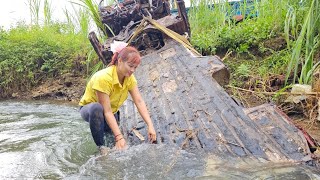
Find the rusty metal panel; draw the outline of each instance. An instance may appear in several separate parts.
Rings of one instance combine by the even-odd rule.
[[[108,36],[112,38],[113,34],[118,35],[123,28],[132,22],[138,22],[142,20],[144,16],[150,16],[154,19],[158,19],[170,15],[170,5],[168,1],[164,0],[142,0],[138,1],[132,0],[125,0],[127,1],[120,2],[115,5],[107,6],[103,6],[100,1],[99,8],[99,15],[101,18],[101,22],[105,25],[109,27],[105,29]]]
[[[269,143],[278,148],[282,150],[285,155],[293,159],[297,159],[301,158],[301,154],[311,154],[307,141],[304,136],[302,132],[290,121],[289,117],[279,110],[275,105],[269,104],[264,104],[259,106],[252,108],[245,109],[244,111],[263,131],[270,139]]]
[[[164,47],[143,57],[141,65],[135,74],[138,81],[139,88],[147,105],[157,133],[157,144],[164,143],[180,147],[187,150],[198,149],[202,149],[206,151],[217,155],[221,154],[232,157],[249,157],[274,161],[302,161],[305,156],[309,153],[308,148],[301,137],[292,135],[299,131],[293,126],[288,126],[282,117],[274,112],[266,111],[268,120],[262,119],[252,120],[254,110],[246,110],[247,114],[232,99],[217,82],[227,77],[226,68],[217,56],[196,57],[192,56],[183,46],[172,40],[167,40]],[[140,144],[147,141],[147,129],[131,100],[129,98],[121,109],[122,116],[121,127],[130,145]],[[279,126],[273,129],[269,129],[262,123],[267,122],[273,125],[279,124]],[[146,139],[143,141],[133,133],[133,129],[137,130]],[[213,74],[218,74],[219,79],[213,79]]]

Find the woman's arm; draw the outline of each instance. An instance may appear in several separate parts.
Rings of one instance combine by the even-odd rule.
[[[148,136],[149,140],[153,142],[154,141],[156,140],[156,135],[153,124],[151,120],[150,116],[145,103],[141,95],[137,86],[136,86],[131,90],[129,91],[132,98],[138,110],[138,111],[144,120],[148,127]]]
[[[98,102],[103,106],[104,112],[104,116],[108,125],[111,129],[115,137],[115,141],[116,141],[115,147],[118,149],[122,149],[126,148],[126,142],[123,136],[117,123],[113,113],[112,112],[110,103],[110,99],[108,95],[104,93],[97,91],[96,94],[98,98]]]

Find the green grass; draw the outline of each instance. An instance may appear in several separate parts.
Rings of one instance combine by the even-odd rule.
[[[31,20],[35,25],[39,25],[40,9],[41,1],[39,0],[27,0],[27,5],[29,8],[31,16]]]
[[[85,57],[86,56],[85,52],[88,51],[88,44],[79,34],[64,34],[62,29],[63,25],[57,24],[53,24],[45,27],[39,27],[35,26],[31,28],[25,25],[21,25],[7,32],[5,31],[1,31],[0,49],[0,70],[1,74],[0,81],[0,86],[3,91],[9,90],[10,89],[23,90],[30,88],[44,79],[57,76],[64,73],[70,72],[73,70],[79,70],[77,62],[79,56]]]
[[[98,5],[95,1],[91,0],[76,0],[71,2],[77,5],[81,6],[86,9],[86,11],[90,16],[93,21],[100,32],[101,37],[103,37],[103,35],[106,35],[106,28],[107,28],[111,29],[108,26],[102,23],[101,18],[98,12]]]
[[[318,0],[314,0],[305,2],[304,6],[307,11],[303,14],[305,14],[303,20],[298,24],[302,25],[300,32],[297,38],[293,43],[292,50],[292,54],[288,68],[286,78],[287,81],[292,71],[293,73],[293,82],[296,82],[296,79],[299,79],[299,84],[310,84],[312,79],[313,70],[317,68],[318,63],[316,63],[314,58],[314,54],[319,48],[319,44],[320,38],[319,40],[320,17],[320,5]],[[302,65],[300,70],[299,65]],[[298,75],[300,71],[300,76]]]
[[[212,53],[216,53],[220,51],[232,50],[241,53],[247,52],[250,47],[256,46],[265,39],[268,39],[277,35],[277,33],[282,32],[282,27],[285,22],[278,19],[284,19],[286,14],[286,6],[278,1],[266,1],[264,0],[259,3],[257,2],[252,4],[253,8],[243,22],[237,23],[230,17],[225,15],[228,11],[228,15],[233,10],[231,6],[226,3],[224,3],[217,5],[212,8],[207,6],[205,1],[200,1],[200,6],[192,9],[189,15],[190,23],[192,31],[192,36],[191,38],[193,45],[202,51]],[[259,15],[257,17],[249,18],[256,14]],[[247,6],[245,2],[242,6]],[[242,7],[239,9],[244,9],[247,7]]]
[[[239,23],[235,23],[231,17],[226,15],[231,13],[232,7],[225,3],[221,3],[212,7],[207,5],[210,1],[201,0],[192,2],[193,7],[190,11],[189,15],[189,19],[191,27],[191,42],[198,50],[204,54],[222,54],[232,51],[234,56],[241,59],[248,59],[245,61],[240,61],[229,62],[230,65],[234,64],[239,69],[232,72],[237,73],[241,72],[247,76],[258,76],[266,78],[273,73],[285,75],[289,83],[296,83],[299,78],[299,83],[310,84],[312,81],[312,74],[318,65],[319,60],[315,59],[315,54],[319,49],[319,37],[320,21],[319,12],[320,6],[317,0],[306,1],[276,0],[268,0],[254,1],[252,11]],[[286,43],[286,47],[279,49],[271,49],[265,46],[264,42],[278,38],[279,37],[285,39]],[[250,5],[245,0],[243,4],[240,8],[243,14],[244,10]],[[263,59],[257,64],[249,61]],[[250,65],[250,73],[244,70]],[[258,17],[251,17],[256,13]],[[239,78],[240,76],[234,76]]]
[[[95,53],[92,53],[93,49],[87,37],[89,29],[91,28],[91,21],[90,14],[85,8],[81,8],[77,11],[74,9],[76,16],[72,16],[71,11],[64,9],[67,21],[65,22],[57,22],[52,19],[51,1],[47,0],[43,1],[33,0],[28,0],[29,8],[31,12],[31,24],[18,23],[9,30],[0,29],[0,94],[3,96],[10,96],[12,92],[19,91],[25,91],[39,84],[40,82],[49,78],[56,78],[65,73],[70,73],[82,75],[89,75],[93,67],[100,62]],[[43,11],[43,14],[38,13]],[[40,21],[41,18],[45,21]]]

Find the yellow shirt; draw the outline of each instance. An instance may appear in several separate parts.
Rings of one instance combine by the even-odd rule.
[[[123,85],[122,86],[119,82],[115,64],[99,71],[94,74],[91,78],[86,87],[85,93],[84,94],[79,103],[80,107],[90,103],[97,102],[98,100],[96,93],[96,91],[99,91],[105,93],[109,95],[111,106],[112,112],[114,113],[118,111],[120,107],[124,102],[127,99],[129,90],[132,90],[137,84],[137,82],[134,76],[134,75],[125,78]]]

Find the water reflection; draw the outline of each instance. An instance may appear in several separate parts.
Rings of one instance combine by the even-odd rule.
[[[111,150],[108,156],[100,157],[90,135],[90,131],[86,122],[82,120],[78,112],[78,107],[74,105],[48,102],[36,101],[14,102],[16,101],[5,101],[0,103],[0,179],[122,179],[238,179],[320,179],[319,172],[315,169],[308,166],[304,166],[290,162],[284,162],[276,164],[250,157],[243,159],[228,157],[221,155],[210,155],[198,150],[194,152],[181,150],[175,146],[143,144],[131,147],[125,151],[117,151]]]

